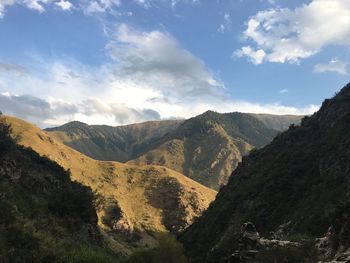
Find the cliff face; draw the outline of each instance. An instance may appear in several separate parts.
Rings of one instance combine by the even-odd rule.
[[[279,135],[267,146],[259,150],[255,150],[248,156],[243,158],[242,162],[231,176],[227,185],[221,189],[211,207],[182,235],[182,240],[189,254],[196,258],[210,262],[226,262],[229,257],[239,249],[239,238],[242,225],[248,221],[254,223],[261,236],[267,238],[275,238],[302,243],[306,240],[312,242],[312,248],[318,247],[316,238],[325,236],[328,231],[327,255],[323,256],[324,252],[318,250],[316,257],[324,256],[328,260],[336,256],[341,257],[350,246],[349,232],[350,228],[349,216],[350,172],[350,84],[341,90],[336,96],[324,102],[320,110],[312,116],[303,118],[300,126],[292,126],[285,132]],[[305,249],[313,250],[304,244]],[[308,259],[304,258],[305,262],[313,262]]]

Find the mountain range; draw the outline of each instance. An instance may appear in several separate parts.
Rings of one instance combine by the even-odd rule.
[[[259,148],[270,142],[279,132],[288,128],[290,124],[296,124],[300,122],[301,116],[286,115],[250,114],[236,112],[232,113],[222,114],[211,111],[207,111],[203,114],[187,120],[175,120],[151,122],[115,127],[100,125],[89,125],[79,122],[72,122],[59,127],[46,129],[55,139],[97,160],[111,160],[140,165],[161,165],[177,171],[198,182],[217,191],[227,181],[229,176],[244,156],[253,148]]]

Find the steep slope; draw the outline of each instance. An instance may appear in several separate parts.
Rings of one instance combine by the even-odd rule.
[[[267,144],[279,131],[284,130],[292,123],[299,123],[301,116],[286,115],[282,116],[263,114],[255,114],[233,113],[221,114],[209,111],[186,121],[170,121],[152,122],[116,127],[88,125],[77,122],[70,123],[59,127],[47,130],[53,137],[67,145],[95,159],[102,160],[115,160],[125,162],[130,160],[129,164],[144,164],[162,165],[182,173],[198,182],[214,189],[219,189],[221,185],[225,184],[232,170],[236,168],[242,157],[248,153],[252,148],[259,148]]]
[[[90,189],[70,180],[70,174],[57,164],[44,157],[40,157],[36,152],[18,145],[10,136],[8,126],[0,121],[0,257],[0,262],[64,262],[75,249],[85,247],[92,251],[101,245],[97,228],[97,217],[93,203],[93,193]]]
[[[250,115],[256,118],[265,124],[265,126],[275,130],[282,131],[284,131],[288,129],[291,124],[300,124],[301,120],[304,116],[296,115],[281,115],[261,114],[252,114]]]
[[[13,128],[13,134],[19,138],[19,143],[32,148],[40,154],[48,157],[71,171],[73,179],[97,191],[99,208],[97,212],[101,229],[108,234],[109,244],[116,250],[123,250],[127,254],[131,248],[130,244],[137,246],[153,246],[155,242],[153,232],[181,231],[191,223],[194,217],[199,216],[215,196],[216,192],[205,187],[178,173],[167,168],[156,166],[136,166],[113,162],[96,161],[70,148],[50,137],[47,133],[28,123],[12,117],[4,118]]]
[[[68,123],[59,127],[46,129],[46,131],[50,132],[50,136],[80,152],[94,159],[106,161],[114,161],[125,162],[136,157],[138,155],[150,144],[170,131],[177,128],[183,121],[179,120],[166,120],[164,121],[153,121],[142,123],[115,127],[104,125],[88,125],[77,121]]]
[[[183,123],[175,130],[169,133],[165,136],[147,152],[129,163],[138,164],[156,164],[165,166],[180,172],[198,182],[202,184],[217,190],[226,183],[229,176],[241,160],[244,155],[254,148],[259,148],[265,145],[273,139],[279,132],[269,128],[254,115],[235,112],[235,113],[220,114],[209,110],[208,112],[188,120]],[[284,123],[298,119],[285,119],[279,116],[274,125],[283,128]],[[264,119],[267,124],[270,119],[272,123],[273,116],[266,114]]]
[[[350,205],[349,201],[350,187],[350,85],[341,90],[334,98],[325,101],[319,111],[311,117],[305,117],[302,121],[300,126],[293,126],[287,131],[279,135],[268,145],[262,149],[253,151],[249,156],[243,158],[242,162],[233,173],[227,185],[223,187],[210,207],[182,236],[182,240],[190,255],[198,259],[198,262],[227,262],[234,253],[240,249],[239,238],[243,223],[250,221],[254,223],[262,236],[304,242],[308,240],[313,243],[315,238],[328,234],[322,241],[323,259],[328,262],[333,257],[346,258],[346,250],[350,248]],[[299,258],[294,261],[287,257],[287,262],[314,262],[309,258]],[[283,262],[273,258],[266,261],[262,260],[257,262]],[[308,257],[314,249],[309,248]],[[242,260],[233,262],[246,262]],[[273,257],[278,257],[276,252]]]

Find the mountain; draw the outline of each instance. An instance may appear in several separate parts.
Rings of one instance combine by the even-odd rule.
[[[125,162],[135,158],[148,146],[171,130],[172,130],[179,126],[182,122],[181,120],[166,120],[162,121],[153,121],[142,123],[115,127],[104,125],[89,125],[77,121],[71,122],[59,127],[46,129],[47,132],[50,132],[50,136],[78,151],[96,160],[111,161]]]
[[[96,159],[103,160],[115,160],[140,165],[161,165],[177,171],[202,184],[216,190],[226,183],[231,171],[236,168],[242,157],[254,148],[260,148],[272,140],[279,132],[287,127],[292,123],[298,123],[302,117],[289,115],[281,116],[262,114],[229,113],[223,114],[210,111],[185,121],[170,121],[150,122],[119,127],[99,126],[89,126],[83,123],[75,122],[51,129],[47,129],[50,135],[69,146]]]
[[[165,167],[153,166],[137,166],[115,162],[97,161],[90,158],[53,139],[49,134],[33,125],[17,118],[9,117],[3,117],[5,121],[11,125],[13,130],[12,135],[18,138],[18,143],[31,148],[40,154],[58,163],[71,172],[73,180],[91,188],[96,194],[98,225],[110,247],[125,254],[129,254],[135,247],[153,247],[156,243],[155,232],[180,232],[189,225],[195,217],[199,216],[214,198],[217,193],[180,174]]]
[[[165,166],[175,170],[206,186],[218,190],[222,185],[226,184],[229,176],[241,160],[243,156],[247,154],[254,148],[259,148],[270,142],[279,132],[279,130],[271,129],[268,125],[283,129],[287,123],[299,122],[301,116],[285,116],[263,115],[247,114],[238,112],[222,114],[211,111],[208,111],[203,114],[188,120],[180,124],[175,130],[171,131],[161,139],[145,153],[128,163],[139,164],[156,164]]]
[[[254,150],[247,156],[243,158],[242,162],[231,176],[227,185],[222,188],[208,210],[190,227],[184,233],[181,238],[189,254],[199,262],[332,262],[350,262],[350,187],[350,84],[345,87],[333,98],[325,100],[320,110],[311,117],[304,117],[300,126],[292,125],[287,131],[280,134],[269,144],[262,149]],[[264,244],[274,244],[274,249],[263,250]],[[256,254],[255,261],[246,259],[248,254]],[[241,250],[245,247],[246,251]]]
[[[10,137],[11,130],[7,124],[0,122],[0,247],[0,262],[66,262],[74,253],[77,257],[81,249],[89,250],[91,255],[102,248],[100,236],[97,227],[97,217],[93,202],[93,194],[91,189],[76,182],[71,181],[70,174],[56,163],[44,157],[40,156],[32,150],[16,144],[15,140]]]
[[[300,122],[303,116],[297,115],[282,115],[262,114],[252,114],[250,115],[254,117],[261,121],[265,124],[265,126],[278,131],[284,131],[288,129],[291,124],[300,124]]]

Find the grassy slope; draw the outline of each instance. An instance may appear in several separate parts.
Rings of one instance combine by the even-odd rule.
[[[136,159],[128,163],[135,164],[156,164],[165,166],[175,170],[202,184],[214,189],[218,189],[222,185],[226,183],[230,174],[237,166],[243,155],[247,154],[253,147],[244,141],[236,140],[229,136],[221,126],[217,125],[213,125],[213,127],[209,128],[205,134],[184,139],[170,139],[159,146]]]
[[[170,120],[168,121],[153,121],[142,123],[115,127],[103,125],[89,125],[79,122],[72,122],[56,128],[47,129],[51,136],[69,146],[94,159],[108,161],[114,161],[125,162],[136,157],[147,148],[147,146],[171,130],[175,129],[184,121],[176,120]]]
[[[260,150],[254,151],[247,157],[243,161],[232,175],[228,184],[218,194],[216,199],[202,217],[187,230],[182,238],[187,249],[192,256],[200,258],[199,262],[203,262],[206,256],[214,256],[214,249],[216,255],[227,256],[236,249],[237,237],[243,222],[252,221],[263,236],[268,236],[271,231],[275,231],[283,224],[288,223],[283,230],[286,239],[321,237],[326,233],[328,228],[332,225],[336,234],[335,248],[350,247],[349,235],[350,231],[349,219],[350,169],[350,141],[349,137],[350,123],[350,84],[334,98],[324,102],[320,111],[311,117],[305,117],[300,127],[292,127],[274,139],[272,143]]]
[[[89,126],[78,122],[72,122],[57,128],[49,129],[50,135],[67,145],[95,159],[106,160],[129,161],[130,164],[148,164],[163,165],[184,174],[200,183],[217,190],[222,185],[226,183],[231,171],[235,169],[242,157],[255,147],[259,148],[271,141],[278,131],[287,129],[290,123],[299,123],[301,116],[286,115],[282,116],[263,114],[253,114],[233,113],[221,114],[209,111],[203,114],[186,121],[169,121],[151,122],[115,127],[93,125]]]
[[[220,114],[209,110],[208,112],[188,120],[182,124],[175,130],[163,138],[163,142],[152,149],[129,163],[144,164],[157,164],[165,166],[180,172],[189,177],[202,184],[217,190],[227,182],[229,176],[244,156],[252,149],[256,147],[260,147],[268,143],[278,132],[269,128],[261,121],[249,114],[235,113]],[[278,117],[274,124],[279,126],[286,122],[285,117]],[[272,115],[265,115],[266,119],[271,120]]]
[[[92,252],[100,246],[97,229],[97,217],[93,203],[93,194],[90,189],[70,180],[69,173],[57,164],[46,158],[40,157],[36,152],[18,145],[10,138],[9,134],[5,132],[3,123],[0,123],[0,243],[0,262],[64,262],[72,251],[81,247],[87,248]]]
[[[101,196],[101,209],[98,213],[99,219],[99,225],[115,239],[134,243],[138,246],[143,245],[153,245],[152,231],[180,230],[185,227],[208,206],[215,196],[216,192],[207,188],[184,176],[167,168],[156,166],[136,166],[113,162],[96,161],[68,147],[52,138],[49,134],[26,122],[12,117],[6,117],[7,122],[11,124],[15,135],[19,136],[19,143],[32,148],[40,154],[47,156],[67,169],[71,170],[73,179],[96,190]],[[120,246],[115,241],[110,244]]]

